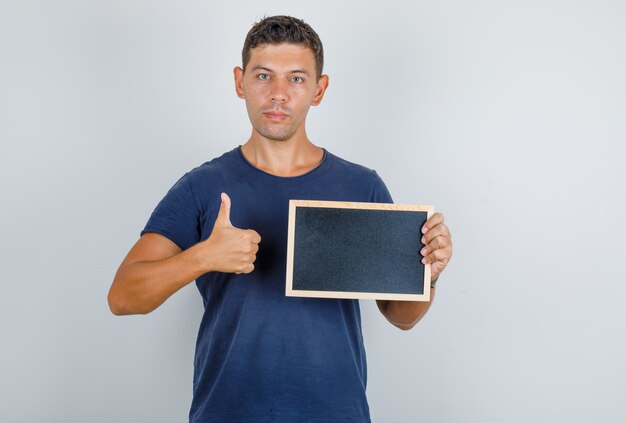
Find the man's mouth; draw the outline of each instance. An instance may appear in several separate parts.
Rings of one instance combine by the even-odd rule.
[[[267,112],[264,112],[263,115],[267,117],[269,119],[275,121],[281,121],[287,118],[289,116],[286,114],[281,112],[275,111],[271,111]]]

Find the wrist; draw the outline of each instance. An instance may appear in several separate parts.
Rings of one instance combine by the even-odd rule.
[[[213,254],[211,253],[212,247],[206,240],[196,244],[186,251],[190,254],[189,258],[193,264],[193,268],[195,268],[198,273],[202,274],[210,272],[215,270],[215,265],[212,260]]]
[[[439,276],[435,277],[437,278],[431,279],[430,286],[431,288],[435,288],[436,286],[436,284],[439,278]]]

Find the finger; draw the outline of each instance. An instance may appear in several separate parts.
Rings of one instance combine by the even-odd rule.
[[[433,227],[426,233],[422,236],[421,241],[423,244],[427,244],[437,237],[443,237],[450,238],[450,234],[449,230],[445,224],[441,223]]]
[[[229,197],[226,193],[221,193],[221,202],[220,207],[216,221],[216,225],[217,224],[224,226],[232,226],[230,219],[230,215],[231,201]]]
[[[432,252],[422,259],[422,264],[432,264],[436,262],[442,262],[445,266],[449,260],[451,256],[451,247],[447,247],[442,249],[437,249]]]
[[[444,222],[444,218],[443,214],[440,213],[436,213],[431,216],[423,226],[421,230],[423,234],[425,234],[435,226]]]
[[[243,268],[241,272],[242,273],[250,273],[255,269],[254,264],[250,263],[250,264]]]
[[[251,229],[248,229],[247,232],[249,233],[251,242],[257,244],[261,242],[261,236],[255,231]]]
[[[258,244],[251,242],[247,244],[244,251],[249,254],[255,254],[258,252],[259,248]]]
[[[427,256],[431,252],[435,250],[440,249],[447,248],[450,244],[449,238],[441,236],[438,236],[432,240],[419,251],[422,256]]]

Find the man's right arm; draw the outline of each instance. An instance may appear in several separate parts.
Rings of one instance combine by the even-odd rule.
[[[108,295],[108,302],[111,310],[115,315],[146,314],[155,309],[178,290],[206,272],[203,268],[198,256],[201,252],[200,243],[182,252],[177,245],[164,236],[154,233],[147,233],[142,236],[132,248],[118,269]]]
[[[163,235],[152,233],[145,233],[132,248],[118,269],[108,295],[108,302],[111,310],[115,315],[145,314],[154,310],[178,290],[203,274],[212,271],[231,273],[249,273],[253,271],[260,237],[255,231],[235,228],[230,221],[230,199],[226,194],[222,194],[222,203],[211,235],[206,239],[183,251],[173,242]]]

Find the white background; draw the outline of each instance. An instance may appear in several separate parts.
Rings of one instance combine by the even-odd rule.
[[[244,104],[234,93],[232,77],[248,29],[264,14],[292,14],[312,24],[324,42],[330,87],[322,104],[309,113],[308,130],[313,142],[342,157],[377,170],[398,203],[433,204],[445,214],[455,245],[453,260],[441,278],[434,306],[422,322],[410,332],[400,332],[385,321],[372,302],[362,301],[365,338],[369,363],[368,395],[374,422],[625,422],[626,362],[625,307],[626,170],[626,4],[618,1],[414,1],[318,2],[98,1],[0,1],[0,422],[184,422],[191,400],[193,350],[203,305],[193,283],[148,316],[114,317],[107,308],[106,295],[115,272],[159,200],[184,172],[245,142],[251,131]]]

